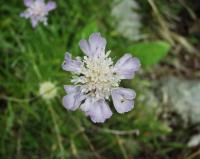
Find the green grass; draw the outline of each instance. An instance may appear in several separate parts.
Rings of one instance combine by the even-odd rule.
[[[113,109],[114,115],[104,124],[94,124],[79,110],[74,112],[66,110],[61,104],[61,100],[65,93],[63,89],[63,84],[68,84],[71,77],[69,73],[62,71],[61,66],[66,51],[72,52],[73,56],[83,56],[78,46],[78,42],[81,38],[85,38],[94,31],[100,31],[107,38],[108,44],[107,48],[112,50],[111,55],[115,60],[123,54],[132,43],[120,37],[113,34],[113,27],[111,24],[112,19],[109,14],[111,1],[81,0],[61,0],[57,1],[58,8],[54,11],[50,12],[49,19],[49,27],[44,27],[41,23],[35,30],[31,27],[30,22],[18,16],[25,8],[21,1],[13,0],[8,3],[0,2],[0,13],[1,17],[0,26],[0,123],[0,158],[5,159],[9,159],[13,158],[20,159],[34,159],[38,158],[49,159],[82,158],[80,159],[107,158],[119,159],[124,158],[136,158],[140,156],[146,158],[171,158],[166,156],[170,152],[178,150],[183,150],[184,146],[178,141],[173,141],[161,142],[160,138],[170,134],[163,122],[157,119],[154,108],[149,108],[152,103],[142,103],[136,100],[135,107],[132,111],[124,115],[120,115]],[[51,81],[55,83],[58,89],[58,94],[56,98],[50,101],[44,101],[38,94],[39,84],[45,81]],[[141,81],[142,77],[138,77],[125,86],[136,89],[138,93],[137,100],[143,93],[138,85],[142,85]],[[133,130],[139,130],[141,134],[129,133]],[[120,133],[125,131],[125,135]]]

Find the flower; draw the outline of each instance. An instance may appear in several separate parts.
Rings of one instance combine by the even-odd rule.
[[[136,41],[142,39],[146,37],[141,31],[142,25],[142,20],[141,14],[139,14],[140,7],[137,2],[136,0],[114,0],[111,9],[111,14],[113,18],[113,25],[116,30],[116,32],[125,38],[131,41]]]
[[[199,145],[200,145],[200,134],[195,134],[197,135],[192,136],[187,145],[188,147],[193,148],[191,147],[195,147]]]
[[[56,84],[51,83],[53,82],[47,81],[40,84],[39,92],[39,95],[41,95],[43,99],[48,100],[53,99],[57,94],[57,89],[55,85]]]
[[[132,79],[134,76],[136,71],[138,71],[140,67],[140,62],[137,58],[133,57],[129,54],[125,54],[122,58],[118,60],[116,64],[114,65],[112,60],[109,55],[111,51],[105,51],[106,44],[106,40],[98,33],[93,33],[89,38],[89,40],[81,40],[79,44],[80,48],[85,54],[82,61],[80,57],[73,59],[68,51],[65,56],[65,60],[62,66],[63,70],[73,72],[73,77],[71,81],[74,85],[65,85],[64,88],[67,93],[67,95],[63,97],[63,104],[66,109],[75,111],[78,107],[88,116],[89,116],[94,123],[103,123],[107,119],[112,116],[112,112],[106,101],[110,100],[111,95],[113,102],[115,108],[118,113],[124,113],[130,111],[134,106],[134,99],[136,95],[134,90],[118,87],[122,79]]]
[[[44,0],[24,0],[24,4],[27,8],[24,12],[20,14],[20,16],[25,18],[28,19],[30,18],[32,25],[32,27],[36,27],[39,22],[44,22],[42,23],[46,26],[48,24],[47,22],[47,18],[48,12],[55,9],[56,7],[56,3],[51,1],[46,4],[45,5]]]

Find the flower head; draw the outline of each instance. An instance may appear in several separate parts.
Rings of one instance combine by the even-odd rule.
[[[55,9],[56,7],[56,3],[51,1],[46,4],[45,5],[44,0],[24,0],[24,4],[27,8],[24,12],[20,14],[20,16],[25,18],[28,19],[30,18],[32,26],[35,27],[36,27],[39,22],[43,22],[44,26],[45,25],[49,24],[47,22],[47,18],[48,12]]]
[[[114,0],[113,3],[111,10],[111,14],[113,18],[113,23],[116,29],[116,32],[120,33],[118,34],[120,35],[127,39],[131,41],[136,41],[145,38],[145,34],[144,36],[141,31],[142,25],[142,20],[141,14],[139,14],[140,7],[136,0]]]
[[[42,83],[41,82],[39,89],[39,95],[41,95],[43,99],[48,100],[53,99],[57,94],[57,89],[55,85],[56,84],[51,83],[53,82],[47,81]]]
[[[85,54],[82,61],[80,57],[73,59],[70,54],[66,52],[64,64],[63,62],[62,67],[65,71],[69,71],[73,73],[73,77],[71,81],[74,85],[68,85],[64,86],[67,95],[63,97],[63,104],[66,109],[71,110],[75,110],[80,107],[80,108],[86,115],[90,117],[93,122],[98,123],[103,123],[104,121],[112,116],[112,112],[106,101],[110,100],[111,96],[113,101],[114,106],[118,113],[124,113],[130,111],[134,106],[134,99],[136,94],[133,90],[119,87],[119,85],[122,79],[132,79],[135,73],[140,67],[140,61],[136,58],[132,57],[130,54],[126,54],[114,64],[111,58],[109,57],[110,51],[105,51],[106,44],[106,40],[98,33],[93,33],[89,38],[89,40],[81,40],[79,44],[80,48]]]

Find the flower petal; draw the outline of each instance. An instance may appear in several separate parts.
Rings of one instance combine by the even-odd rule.
[[[32,26],[34,29],[37,25],[38,23],[38,20],[34,18],[32,18],[31,21]]]
[[[141,64],[140,63],[139,59],[138,59],[134,57],[134,58],[129,54],[125,54],[124,56],[119,59],[115,65],[114,70],[115,68],[116,73],[118,73],[121,77],[121,79],[132,79],[134,76],[135,72],[139,70]]]
[[[87,41],[88,40],[82,40],[79,42],[79,46],[82,51],[88,56],[91,56],[90,46],[89,45]]]
[[[46,10],[49,11],[54,10],[56,7],[56,3],[51,1],[47,3],[46,6]]]
[[[79,60],[73,60],[71,59],[71,55],[68,53],[66,53],[65,56],[65,60],[63,64],[62,65],[62,69],[66,71],[74,72],[75,73],[79,73],[80,71],[81,65],[82,67],[82,62]]]
[[[100,54],[105,53],[106,42],[105,38],[101,37],[101,34],[99,33],[94,33],[92,34],[91,34],[88,41],[86,40],[81,40],[79,43],[79,45],[81,49],[87,56],[91,57],[95,56],[99,56]]]
[[[90,35],[89,39],[89,43],[91,51],[93,56],[97,56],[101,54],[101,53],[105,53],[106,42],[105,38],[101,37],[101,34],[99,33],[92,33],[94,34]]]
[[[90,116],[91,120],[95,123],[101,123],[106,122],[104,121],[112,116],[112,112],[107,104],[104,99],[103,99],[96,101],[90,98],[88,100],[87,98],[85,102],[81,107],[81,109],[85,112],[87,116]]]
[[[28,18],[31,16],[30,13],[25,11],[25,12],[20,13],[20,17],[23,17],[27,19]]]
[[[44,0],[35,0],[35,2],[40,3],[44,3]]]
[[[105,38],[101,37],[101,34],[99,33],[92,33],[94,34],[90,35],[89,39],[89,43],[92,51],[93,49],[94,51],[98,48],[103,48],[104,50],[106,46],[106,42]]]
[[[133,90],[124,88],[117,88],[113,90],[111,94],[112,96],[113,103],[115,108],[118,113],[124,113],[129,111],[134,107],[134,103],[133,99],[135,98],[136,94]]]
[[[79,87],[78,86],[68,85],[64,85],[64,88],[67,93],[73,93],[78,91]]]
[[[83,94],[81,92],[79,87],[73,87],[75,88],[71,87],[65,87],[65,89],[68,89],[68,95],[67,95],[63,97],[63,101],[62,102],[65,108],[69,110],[75,110],[79,107],[81,103],[84,99],[85,98]]]
[[[108,105],[105,101],[106,100],[102,100],[102,106],[101,107],[102,111],[102,115],[103,115],[105,119],[109,119],[112,115],[112,112],[109,106]]]
[[[24,4],[26,7],[30,7],[33,3],[33,0],[24,0]]]
[[[89,98],[86,98],[85,102],[80,106],[80,109],[85,112],[88,117],[88,113],[92,106],[93,106],[93,102],[94,103],[92,98],[91,97],[87,97]]]

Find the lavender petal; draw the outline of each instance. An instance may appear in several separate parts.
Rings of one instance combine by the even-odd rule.
[[[92,33],[94,34],[90,35],[88,42],[87,40],[81,40],[79,43],[79,45],[81,49],[87,56],[91,57],[98,56],[103,53],[105,53],[106,42],[105,38],[101,37],[100,33]]]
[[[25,11],[25,12],[20,13],[20,17],[22,17],[26,18],[26,19],[30,17],[30,14],[29,13]]]
[[[134,106],[134,97],[135,99],[136,94],[133,90],[124,88],[117,88],[113,90],[111,94],[113,102],[115,108],[118,113],[124,113],[130,111]]]
[[[69,87],[67,88],[69,89],[65,88],[66,89],[68,90],[68,95],[67,95],[63,97],[63,101],[62,102],[64,107],[69,110],[73,110],[73,111],[77,109],[80,105],[81,103],[84,99],[84,95],[81,93],[79,88],[78,87],[74,88],[71,87],[70,89]]]
[[[92,56],[91,55],[90,47],[87,41],[86,40],[82,40],[79,42],[79,46],[82,51],[88,56]]]
[[[101,123],[106,122],[104,121],[112,116],[112,112],[107,104],[104,99],[103,99],[96,101],[90,100],[86,100],[86,105],[85,103],[84,110],[82,106],[82,110],[85,111],[86,115],[90,116],[91,120],[95,123]]]
[[[49,2],[48,2],[46,6],[46,10],[49,11],[54,10],[56,7],[56,3],[51,1]]]
[[[24,4],[26,7],[30,7],[32,5],[33,1],[34,0],[24,0]]]
[[[119,59],[115,65],[114,70],[115,68],[115,70],[121,77],[121,79],[132,79],[134,76],[135,72],[139,70],[141,64],[140,63],[139,59],[138,59],[134,57],[134,58],[129,54],[125,54],[124,56]]]
[[[88,117],[88,115],[90,113],[88,113],[91,108],[92,110],[93,103],[94,103],[92,98],[91,97],[87,97],[89,98],[86,98],[85,102],[80,106],[80,109],[84,112],[85,112]]]
[[[69,85],[64,85],[64,88],[67,93],[72,93],[77,92],[79,88],[77,86]]]
[[[79,60],[73,60],[71,59],[71,55],[68,53],[66,53],[65,56],[65,60],[63,64],[62,65],[63,70],[72,72],[77,73],[79,73],[82,65],[82,62]]]
[[[38,22],[38,20],[36,19],[31,19],[31,23],[33,28],[35,28],[37,26]]]
[[[93,56],[97,56],[101,54],[99,53],[104,53],[106,45],[106,41],[105,38],[101,37],[101,34],[99,33],[92,33],[94,34],[90,35],[89,40],[89,44],[91,49],[91,53],[92,51]]]

